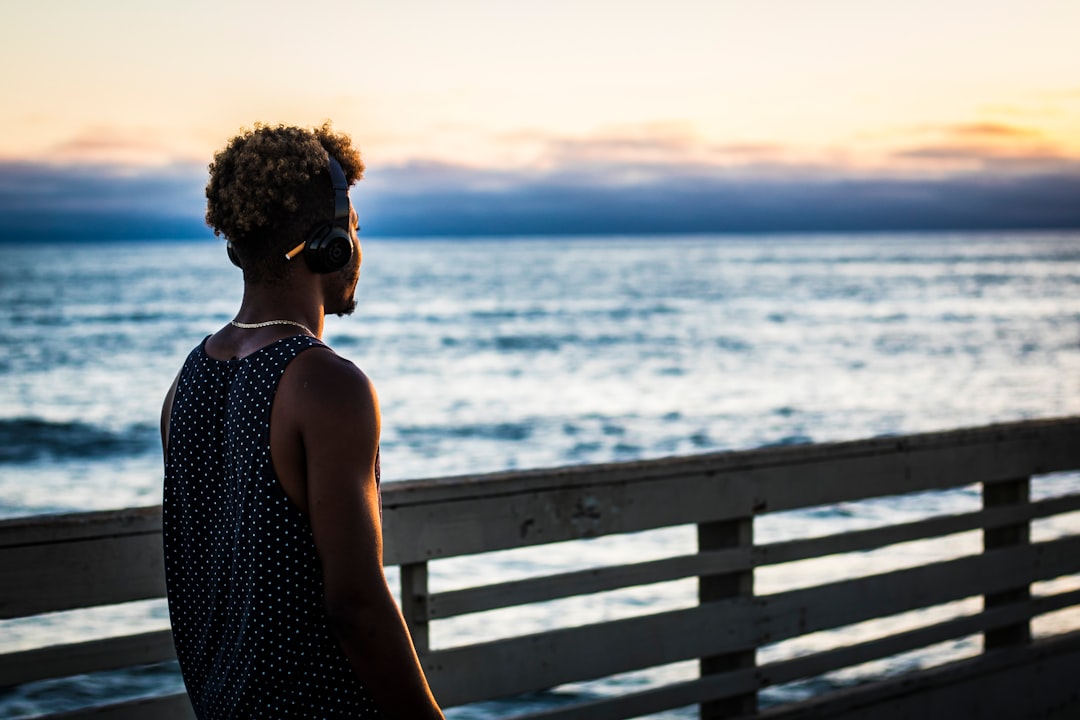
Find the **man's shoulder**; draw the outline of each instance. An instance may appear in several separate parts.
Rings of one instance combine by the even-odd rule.
[[[274,405],[274,414],[288,426],[295,427],[308,441],[316,438],[321,440],[334,438],[343,443],[359,442],[357,438],[377,438],[379,433],[380,414],[377,396],[370,380],[356,365],[324,346],[316,346],[298,355],[290,364],[280,382]]]
[[[290,371],[296,378],[313,385],[319,386],[329,383],[342,383],[346,385],[370,385],[370,379],[355,363],[340,355],[327,345],[315,345],[305,352],[299,354],[290,365]]]
[[[317,345],[298,355],[290,364],[282,380],[281,390],[295,395],[298,402],[315,401],[324,407],[342,402],[355,402],[374,397],[374,389],[368,376],[351,361],[339,355],[327,345]]]

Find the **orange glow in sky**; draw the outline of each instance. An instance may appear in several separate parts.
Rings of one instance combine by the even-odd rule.
[[[7,0],[0,25],[3,108],[0,112],[0,160],[136,164],[203,163],[239,128],[260,121],[312,125],[328,118],[358,141],[371,167],[425,159],[481,167],[543,168],[567,160],[696,163],[726,167],[829,167],[934,171],[990,161],[1018,170],[1080,157],[1080,52],[1076,51],[1080,3],[1047,0],[874,3],[856,0],[726,2],[721,0],[648,2],[593,0],[511,3],[494,0],[405,0],[395,3],[325,2],[307,9],[281,1],[149,3],[132,0]]]

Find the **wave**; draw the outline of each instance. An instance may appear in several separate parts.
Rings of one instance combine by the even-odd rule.
[[[428,426],[406,425],[397,428],[397,434],[408,441],[417,439],[470,438],[516,441],[524,440],[530,437],[534,430],[534,424],[530,421],[522,422],[482,423],[468,423],[440,426]]]
[[[148,424],[137,424],[120,431],[115,431],[95,425],[75,421],[69,422],[58,422],[29,417],[0,419],[0,464],[26,464],[50,460],[100,459],[114,457],[139,455],[154,449],[159,441],[156,428]]]
[[[625,320],[633,318],[650,318],[656,315],[676,315],[681,311],[669,303],[657,302],[628,305],[611,308],[578,308],[571,312],[560,306],[497,309],[499,310],[474,310],[467,315],[470,320],[484,322],[515,320],[536,321],[550,319],[576,319],[583,318],[591,320],[598,319]],[[445,322],[446,317],[428,316],[426,320],[440,323]]]
[[[787,435],[775,440],[761,444],[760,447],[765,448],[812,444],[814,440],[811,436],[798,433]]]
[[[682,340],[673,334],[659,332],[652,334],[637,331],[620,334],[607,333],[593,334],[567,333],[563,334],[537,333],[504,334],[481,337],[443,335],[439,341],[442,347],[475,351],[493,351],[506,354],[542,352],[557,352],[566,348],[609,348],[623,346],[641,346],[652,344],[658,346],[669,347],[679,344]],[[733,352],[744,352],[752,349],[750,344],[736,338],[722,337],[715,340],[718,347]]]

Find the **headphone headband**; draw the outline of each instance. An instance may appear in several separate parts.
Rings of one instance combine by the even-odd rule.
[[[335,203],[334,224],[339,226],[348,231],[348,223],[350,216],[350,203],[348,193],[348,182],[342,167],[336,158],[327,151],[328,164],[331,180],[335,195]]]

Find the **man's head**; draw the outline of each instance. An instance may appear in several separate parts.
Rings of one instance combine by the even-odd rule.
[[[206,220],[217,236],[223,235],[230,241],[242,264],[246,283],[279,283],[290,272],[290,263],[285,258],[286,251],[305,241],[314,230],[334,218],[334,195],[326,153],[338,160],[349,186],[362,176],[364,166],[348,135],[334,133],[329,123],[311,130],[281,125],[274,127],[259,124],[235,137],[217,154],[210,166],[210,178],[206,188],[207,204]]]

